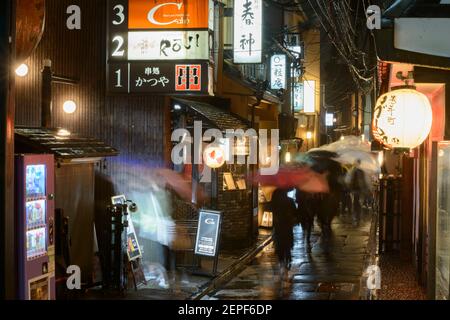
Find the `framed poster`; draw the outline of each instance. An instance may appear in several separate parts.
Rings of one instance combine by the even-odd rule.
[[[202,209],[199,213],[198,227],[195,245],[195,254],[204,256],[215,257],[217,254],[219,234],[220,232],[221,212],[217,211],[207,210]]]
[[[246,190],[246,183],[245,179],[241,178],[237,180],[236,183],[240,191],[241,190]]]
[[[50,300],[50,278],[48,274],[42,276],[40,276],[33,279],[30,279],[28,283],[29,287],[29,300]]]
[[[139,244],[131,217],[128,219],[127,238],[127,254],[129,261],[131,261],[139,258],[142,257],[142,253]]]
[[[231,173],[227,172],[223,174],[223,190],[236,190],[237,188],[233,177]]]

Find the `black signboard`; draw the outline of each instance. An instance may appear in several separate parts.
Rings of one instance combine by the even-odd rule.
[[[122,63],[114,63],[109,65],[108,87],[108,91],[120,93],[165,93],[196,94],[194,93],[208,94],[211,89],[209,85],[210,73],[212,73],[208,62],[201,61],[201,62],[178,63],[170,62],[150,62]]]
[[[204,256],[215,257],[217,254],[218,244],[220,229],[221,217],[221,213],[217,211],[205,210],[201,210],[199,213],[198,229],[197,234],[195,245],[195,254]]]

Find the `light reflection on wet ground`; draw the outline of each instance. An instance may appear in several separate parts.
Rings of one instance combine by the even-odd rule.
[[[311,254],[306,253],[302,230],[300,226],[295,227],[295,245],[293,251],[293,263],[287,280],[281,281],[277,262],[272,244],[265,248],[241,273],[212,295],[211,299],[224,299],[228,300],[239,299],[293,299],[298,300],[359,299],[360,278],[363,272],[369,238],[371,217],[367,212],[358,226],[353,226],[350,216],[343,215],[334,219],[332,227],[333,233],[331,239],[326,240],[321,237],[319,226],[315,226],[312,238],[313,247]]]

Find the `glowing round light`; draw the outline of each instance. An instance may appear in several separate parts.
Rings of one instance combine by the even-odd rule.
[[[309,141],[309,139],[312,139],[312,135],[313,137],[312,132],[309,131],[306,133],[306,137]]]
[[[220,168],[225,162],[225,153],[223,149],[219,146],[210,145],[205,149],[203,153],[203,157],[205,164],[209,167],[214,169],[216,168]]]
[[[74,113],[76,110],[77,106],[75,102],[71,100],[69,100],[64,102],[63,107],[64,112],[70,114]]]
[[[15,71],[16,75],[20,77],[24,77],[28,74],[29,70],[29,67],[25,64],[21,64]]]
[[[392,148],[411,149],[417,147],[426,139],[430,132],[432,124],[432,109],[429,101],[425,95],[413,89],[408,88],[394,90],[382,95],[378,100],[374,112],[373,129],[374,138],[386,146]]]
[[[71,132],[65,129],[59,129],[57,133],[58,136],[63,137],[67,137],[71,135]]]

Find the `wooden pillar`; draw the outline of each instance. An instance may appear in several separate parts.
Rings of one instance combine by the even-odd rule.
[[[0,233],[1,237],[0,244],[0,298],[5,299],[15,299],[17,271],[15,255],[16,253],[15,246],[14,201],[14,86],[14,80],[13,67],[15,59],[15,0],[2,0],[0,3]]]
[[[401,202],[402,206],[401,219],[401,233],[400,256],[402,260],[407,261],[411,261],[412,255],[412,239],[414,208],[414,159],[407,157],[403,157],[403,172],[402,187]]]

